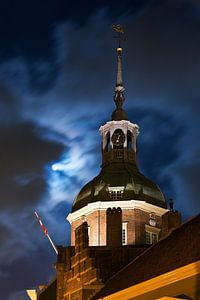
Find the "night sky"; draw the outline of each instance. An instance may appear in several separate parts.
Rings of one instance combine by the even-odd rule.
[[[4,300],[27,300],[25,290],[48,282],[54,274],[54,264],[56,256],[50,244],[43,234],[34,215],[36,209],[55,243],[65,245],[69,245],[69,226],[65,218],[70,211],[73,200],[82,186],[99,173],[101,161],[101,139],[97,128],[109,120],[114,107],[113,96],[116,77],[116,41],[113,37],[112,24],[122,23],[125,29],[126,40],[123,44],[123,74],[126,100],[125,105],[130,120],[140,126],[140,134],[138,138],[138,163],[141,171],[160,186],[167,199],[174,197],[175,209],[181,211],[184,221],[200,212],[200,170],[200,122],[199,118],[200,104],[200,2],[196,0],[187,0],[151,1],[145,0],[103,1],[31,0],[5,1],[1,0],[0,5],[0,246],[0,298]]]

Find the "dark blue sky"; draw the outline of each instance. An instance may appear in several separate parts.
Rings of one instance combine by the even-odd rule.
[[[1,244],[0,261],[0,292],[3,300],[27,300],[24,290],[47,282],[53,275],[53,264],[56,258],[48,241],[43,235],[34,216],[34,210],[38,211],[55,243],[67,245],[69,241],[69,227],[65,219],[71,208],[72,201],[82,186],[99,172],[101,160],[100,151],[101,140],[98,131],[99,126],[108,121],[114,108],[113,97],[116,74],[116,45],[111,28],[112,23],[123,23],[126,34],[123,57],[123,72],[126,102],[125,107],[128,112],[130,120],[140,126],[140,134],[138,138],[138,160],[141,171],[159,185],[167,198],[174,197],[175,209],[182,212],[184,220],[200,212],[199,192],[200,140],[199,128],[200,90],[199,80],[200,76],[200,2],[195,0],[143,1],[82,1],[78,2],[58,1],[31,1],[5,1],[0,3],[0,176],[0,240]],[[60,171],[52,171],[52,165],[56,165]]]

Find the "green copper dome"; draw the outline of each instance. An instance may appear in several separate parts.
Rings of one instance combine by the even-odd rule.
[[[158,186],[138,171],[137,166],[129,163],[121,162],[115,162],[117,163],[112,163],[102,168],[102,169],[98,176],[84,186],[79,193],[75,199],[72,208],[72,212],[73,212],[85,206],[90,203],[98,201],[112,201],[110,195],[109,191],[109,187],[124,187],[124,190],[121,201],[126,200],[140,200],[161,207],[166,208],[165,200],[163,195],[161,191]]]

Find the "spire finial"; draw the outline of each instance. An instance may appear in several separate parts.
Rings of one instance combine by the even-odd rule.
[[[113,36],[118,39],[117,58],[117,77],[116,84],[115,88],[114,101],[116,105],[116,109],[113,114],[112,117],[113,120],[128,120],[126,112],[122,109],[123,104],[125,100],[124,93],[123,95],[124,90],[122,76],[122,52],[121,41],[125,39],[123,38],[124,30],[122,26],[123,25],[118,24],[112,26],[113,30],[117,32],[117,36]]]
[[[123,25],[117,24],[118,25],[114,25],[112,26],[113,30],[117,32],[117,36],[113,36],[118,39],[119,43],[118,46],[118,48],[117,51],[120,47],[121,49],[121,40],[123,40],[125,39],[121,36],[124,34],[124,30],[122,26]]]

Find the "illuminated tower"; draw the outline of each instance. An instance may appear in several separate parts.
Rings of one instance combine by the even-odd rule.
[[[117,78],[115,87],[114,100],[116,107],[112,114],[112,120],[101,126],[99,130],[102,138],[102,163],[101,170],[98,176],[84,186],[78,194],[74,201],[71,212],[67,218],[71,225],[71,245],[75,245],[75,229],[82,223],[86,221],[88,225],[89,246],[108,246],[137,245],[150,244],[158,241],[162,234],[162,216],[167,212],[165,200],[161,191],[157,185],[142,174],[138,169],[136,156],[137,148],[137,137],[139,133],[139,126],[129,121],[127,113],[123,108],[123,104],[125,100],[122,76],[122,48],[120,44],[120,33],[123,31],[117,30],[119,34],[119,44],[117,51]]]
[[[47,288],[41,291],[39,295],[39,300],[59,300],[88,300],[93,298],[115,274],[143,253],[147,253],[148,244],[156,243],[162,237],[168,234],[171,229],[180,226],[180,214],[173,209],[173,201],[170,201],[170,210],[167,209],[164,197],[158,186],[142,174],[138,170],[136,154],[137,148],[136,142],[139,131],[138,125],[130,122],[126,112],[123,108],[124,99],[124,88],[122,78],[122,48],[120,42],[117,51],[117,77],[114,96],[116,107],[112,114],[112,119],[99,128],[102,139],[102,163],[100,173],[81,189],[74,201],[71,212],[67,218],[71,225],[71,245],[67,247],[57,246],[58,254],[56,266],[57,275],[55,280],[50,283]],[[119,34],[119,41],[121,40],[122,28],[118,24],[115,28]],[[151,265],[152,272],[155,265]],[[127,281],[125,276],[122,281]],[[114,299],[123,299],[119,297]]]

